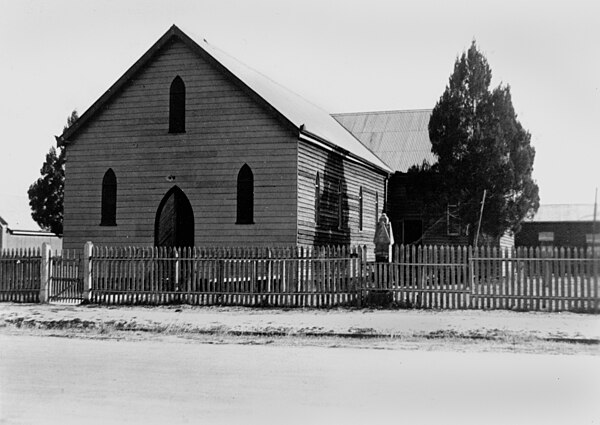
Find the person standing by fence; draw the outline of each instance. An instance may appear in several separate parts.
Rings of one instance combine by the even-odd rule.
[[[378,222],[377,225],[374,238],[376,262],[391,262],[392,247],[394,244],[393,232],[391,222],[385,213],[382,213]]]

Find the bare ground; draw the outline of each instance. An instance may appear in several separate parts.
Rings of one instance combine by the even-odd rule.
[[[600,354],[600,320],[598,316],[584,314],[464,310],[460,311],[409,310],[331,309],[264,309],[233,307],[156,306],[151,307],[131,306],[110,307],[93,305],[83,306],[4,303],[0,305],[0,333],[38,335],[74,338],[129,340],[133,341],[177,339],[181,342],[219,344],[255,344],[298,345],[384,349],[452,350],[459,351],[509,351],[566,354],[582,353],[596,355]]]

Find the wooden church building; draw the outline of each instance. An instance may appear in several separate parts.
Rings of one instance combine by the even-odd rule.
[[[56,141],[67,149],[63,244],[65,249],[80,249],[88,239],[99,245],[200,246],[372,244],[377,219],[384,206],[387,179],[392,171],[384,162],[327,113],[204,41],[193,40],[174,25]]]

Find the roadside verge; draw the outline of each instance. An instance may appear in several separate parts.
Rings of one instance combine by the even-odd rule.
[[[2,303],[0,307],[0,327],[8,330],[25,329],[44,331],[68,331],[72,334],[109,334],[113,332],[127,332],[166,335],[212,335],[270,337],[329,337],[355,339],[391,338],[396,339],[460,339],[509,342],[544,341],[600,345],[600,320],[598,316],[584,314],[464,310],[458,311],[423,310],[317,309],[264,309],[229,307],[157,306],[150,307],[138,306],[109,307],[93,305],[82,306]]]

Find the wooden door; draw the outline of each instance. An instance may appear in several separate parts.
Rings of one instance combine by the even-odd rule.
[[[166,194],[158,208],[155,224],[155,246],[180,247],[188,247],[194,245],[194,218],[191,205],[186,195],[176,185]]]

